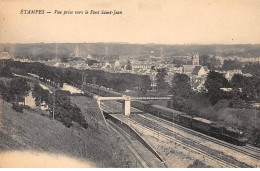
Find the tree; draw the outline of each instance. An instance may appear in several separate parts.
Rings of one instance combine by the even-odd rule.
[[[19,79],[12,79],[11,83],[10,84],[10,88],[11,94],[13,94],[19,96],[25,96],[28,91],[30,90],[30,86],[28,85],[26,80],[22,78],[17,78]]]
[[[72,104],[70,98],[69,99],[70,93],[69,91],[56,90],[55,106],[55,119],[56,119],[62,122],[65,126],[69,127],[72,125],[72,121],[76,122],[82,126],[87,129],[88,127],[88,125],[84,117],[81,112],[80,108],[77,106]]]
[[[2,68],[0,72],[0,76],[7,77],[12,77],[12,72],[8,66],[7,66],[3,68]]]
[[[90,66],[91,66],[95,63],[99,63],[98,62],[97,60],[88,59],[85,63],[86,63]]]
[[[233,89],[233,93],[235,93],[241,97],[242,99],[251,101],[257,99],[258,97],[258,92],[260,88],[259,88],[258,84],[258,79],[256,79],[253,77],[247,77],[240,74],[236,74],[232,77],[231,81],[231,85]],[[241,91],[242,89],[242,93]]]
[[[128,60],[126,66],[126,70],[132,70],[132,66],[130,60]]]
[[[190,98],[191,94],[192,96],[192,91],[190,83],[190,78],[185,74],[180,74],[178,73],[174,75],[172,79],[172,86],[171,90],[172,96],[172,105],[175,110],[186,112],[189,114],[193,115],[196,113],[191,107],[192,101]]]
[[[176,73],[172,79],[172,92],[173,96],[178,96],[184,98],[188,98],[190,95],[192,91],[190,83],[190,78],[185,74],[181,74],[177,73],[177,75]]]
[[[207,55],[203,55],[201,56],[200,57],[200,65],[205,66],[206,66],[210,69],[216,68],[217,66],[221,65],[221,64],[220,60],[215,57],[216,56],[210,57]]]
[[[237,60],[224,60],[224,62],[222,68],[222,69],[227,71],[228,70],[242,69],[242,63],[241,63]]]
[[[35,96],[35,101],[37,106],[39,106],[41,103],[46,102],[47,104],[51,103],[49,101],[49,92],[48,90],[44,90],[38,83],[34,83],[33,95],[34,98]]]
[[[207,66],[209,58],[209,56],[207,55],[202,55],[201,57],[200,55],[199,61],[200,65],[205,66]]]
[[[232,87],[234,87],[239,88],[244,87],[246,77],[240,74],[234,74],[231,80],[231,82],[230,82]]]
[[[61,57],[61,62],[67,63],[69,60],[67,59],[70,59],[66,56],[62,56],[64,57]]]
[[[159,68],[158,70],[157,68],[157,73],[156,78],[157,88],[159,91],[163,90],[167,90],[169,87],[168,83],[165,81],[165,77],[167,76],[167,70],[164,68]]]
[[[226,79],[222,73],[219,73],[214,71],[210,71],[207,77],[205,84],[205,86],[208,91],[208,95],[209,99],[213,105],[217,103],[218,101],[219,100],[224,98],[226,94],[224,94],[226,93],[219,88],[225,88],[230,87],[228,80]]]

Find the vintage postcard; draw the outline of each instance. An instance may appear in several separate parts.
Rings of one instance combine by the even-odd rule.
[[[260,0],[90,0],[0,0],[0,168],[7,168],[217,168],[260,168],[260,162]]]

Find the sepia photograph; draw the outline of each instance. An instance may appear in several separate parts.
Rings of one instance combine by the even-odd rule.
[[[260,163],[260,0],[103,0],[0,0],[0,168],[173,168],[260,168]]]

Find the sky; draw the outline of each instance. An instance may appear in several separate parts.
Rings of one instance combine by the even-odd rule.
[[[143,44],[147,43],[166,44],[260,44],[260,0],[0,0],[0,43],[37,43],[41,42],[52,43],[56,42],[60,43],[75,42],[73,43],[88,42],[112,42],[135,43]],[[122,11],[122,15],[108,15],[72,14],[68,15],[54,14],[55,10],[88,11],[93,10]],[[21,10],[38,10],[46,10],[44,14],[20,14]],[[45,13],[50,10],[51,13]]]

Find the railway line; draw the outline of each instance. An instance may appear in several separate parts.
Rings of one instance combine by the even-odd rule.
[[[124,141],[128,148],[138,161],[142,167],[147,168],[155,168],[159,167],[161,168],[168,167],[163,163],[147,149],[138,141],[126,132],[114,124],[113,122],[108,120],[108,124],[111,129],[115,132],[119,134],[124,140]],[[101,104],[104,110],[104,107],[106,111],[113,112],[106,106]]]
[[[144,113],[146,114],[138,115],[139,116],[148,119],[152,119],[156,121],[160,122],[178,129],[190,134],[197,136],[204,139],[215,143],[234,150],[243,154],[251,157],[255,159],[260,160],[260,149],[257,148],[250,145],[247,145],[243,147],[234,145],[217,139],[206,135],[190,129],[177,124],[166,120],[150,114],[148,113]],[[141,111],[137,109],[133,108],[133,111],[136,113],[140,113]]]
[[[139,165],[142,165],[140,166],[144,168],[148,168],[150,167],[140,155],[137,151],[135,147],[131,144],[134,143],[130,140],[129,136],[125,135],[128,134],[122,131],[124,130],[119,130],[121,129],[117,127],[117,126],[110,122],[108,122],[108,125],[111,130],[119,135],[123,140],[127,147],[131,152],[134,157],[135,157],[137,161],[138,160]],[[137,164],[136,162],[136,166],[137,168]]]
[[[197,132],[181,126],[163,119],[157,117],[150,114],[145,114],[143,115],[138,115],[141,117],[146,120],[151,121],[148,117],[154,119],[152,120],[157,121],[165,124],[169,126],[172,126],[178,129],[188,133],[204,139],[215,143],[222,146],[229,148],[233,150],[241,153],[248,156],[258,160],[260,160],[260,155],[257,155],[255,154],[257,149],[252,149],[252,148],[248,146],[246,147],[247,148],[238,146],[228,143],[224,142],[214,138]]]
[[[241,167],[237,165],[229,162],[225,160],[221,159],[221,158],[214,155],[209,154],[206,152],[192,146],[187,144],[183,144],[183,142],[174,138],[170,136],[155,130],[149,127],[141,125],[141,124],[129,118],[126,118],[127,123],[133,125],[131,126],[137,127],[142,130],[145,130],[152,133],[153,134],[159,134],[161,138],[162,137],[175,143],[181,146],[186,149],[190,149],[189,150],[199,154],[206,158],[210,160],[218,163],[221,164],[222,167],[237,168]]]
[[[245,148],[249,150],[253,151],[257,153],[259,153],[260,156],[260,149],[256,147],[250,146],[252,145],[247,144],[244,148]]]
[[[174,123],[161,118],[155,116],[150,114],[144,113],[146,114],[138,114],[139,118],[144,120],[147,122],[159,122],[164,124],[175,128],[183,131],[192,135],[194,135],[201,138],[206,140],[217,144],[243,154],[244,155],[246,155],[254,159],[259,160],[260,160],[260,155],[259,151],[260,151],[258,148],[248,145],[243,147],[234,145],[220,140],[214,138],[206,135],[187,128]],[[136,109],[133,108],[133,112],[136,113],[140,113],[140,110]],[[117,110],[118,112],[118,108],[117,105],[113,105],[113,108]],[[160,129],[165,129],[165,127],[161,126],[160,125]],[[171,131],[174,133],[172,130]]]

